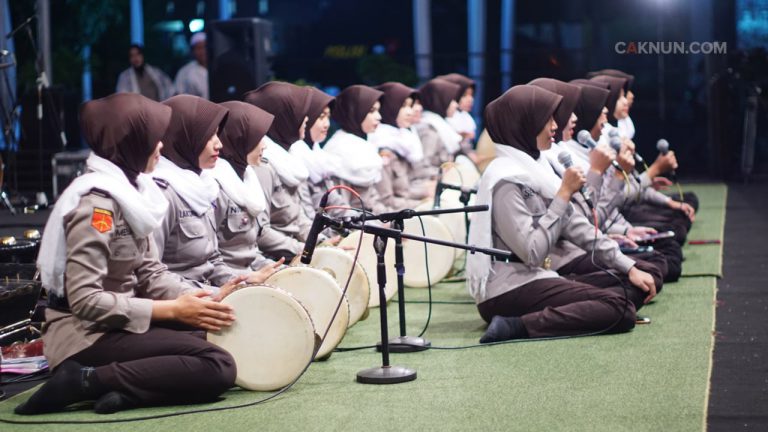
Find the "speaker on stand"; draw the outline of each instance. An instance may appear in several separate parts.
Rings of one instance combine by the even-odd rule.
[[[207,42],[208,54],[210,99],[214,102],[221,102],[231,100],[242,100],[243,94],[258,87],[272,78],[271,63],[273,55],[272,32],[272,22],[257,18],[238,18],[227,20],[215,21],[210,24],[207,31]]]

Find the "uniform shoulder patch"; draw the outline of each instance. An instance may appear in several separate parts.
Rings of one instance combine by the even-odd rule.
[[[112,211],[94,207],[92,214],[91,226],[97,230],[98,232],[103,233],[110,231],[113,227],[113,215]]]

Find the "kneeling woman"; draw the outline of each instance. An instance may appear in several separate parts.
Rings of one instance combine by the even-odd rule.
[[[656,289],[652,276],[636,268],[633,261],[622,254],[615,242],[599,234],[583,215],[574,211],[570,203],[571,196],[583,186],[585,179],[579,168],[570,168],[564,172],[561,186],[558,191],[546,178],[555,175],[545,170],[546,158],[540,158],[540,151],[549,149],[556,126],[552,117],[563,97],[540,88],[531,86],[515,86],[486,107],[486,127],[496,146],[497,157],[486,169],[480,183],[477,204],[491,205],[491,212],[478,213],[470,229],[470,243],[480,246],[490,246],[514,252],[514,259],[502,261],[478,254],[469,254],[467,264],[467,283],[483,319],[491,323],[480,343],[520,338],[574,335],[600,331],[621,332],[634,328],[636,309],[655,296]],[[549,269],[549,254],[556,242],[562,237],[594,255],[597,262],[628,277],[630,283],[625,292],[617,278],[616,286],[603,288],[581,281],[565,279]]]
[[[171,109],[137,94],[122,93],[86,103],[81,110],[82,130],[93,152],[87,161],[89,172],[75,180],[59,199],[46,225],[39,262],[43,284],[50,294],[43,335],[46,356],[53,371],[53,377],[26,402],[16,408],[16,414],[34,414],[59,411],[76,402],[95,399],[94,411],[106,413],[141,405],[211,401],[233,385],[236,373],[234,361],[228,353],[205,341],[203,333],[176,331],[155,326],[160,323],[174,321],[207,330],[214,330],[230,325],[234,318],[229,307],[207,298],[208,293],[186,283],[160,263],[152,235],[164,218],[168,202],[149,176],[142,174],[152,171],[160,155],[162,137],[170,121]]]

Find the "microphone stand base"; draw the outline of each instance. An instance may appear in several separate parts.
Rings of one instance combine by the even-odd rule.
[[[431,342],[421,337],[405,336],[400,336],[389,339],[389,351],[396,353],[407,353],[423,351],[429,349]],[[381,352],[381,342],[379,342],[376,347],[377,351]]]
[[[357,373],[356,382],[366,384],[376,384],[380,385],[387,384],[396,384],[415,380],[417,375],[415,370],[399,366],[384,366],[380,367],[376,367],[363,370]]]

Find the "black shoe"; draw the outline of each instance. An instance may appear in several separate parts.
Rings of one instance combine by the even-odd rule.
[[[138,405],[138,401],[131,397],[119,391],[111,391],[100,397],[95,403],[93,407],[93,412],[100,414],[111,414],[120,411],[136,408]]]
[[[482,338],[480,340],[481,344],[504,341],[514,339],[521,339],[530,337],[522,321],[519,317],[505,317],[497,315],[493,317],[491,322]]]

